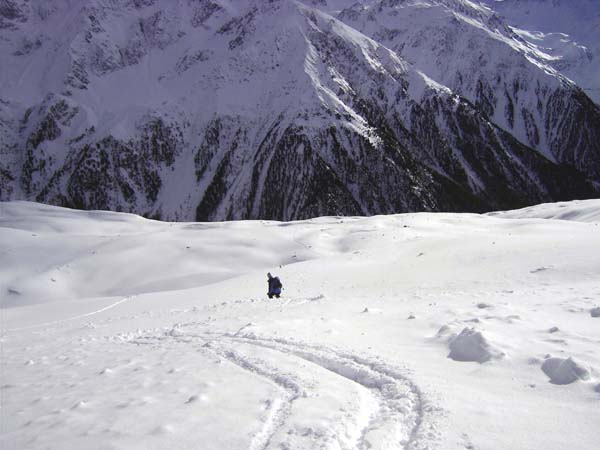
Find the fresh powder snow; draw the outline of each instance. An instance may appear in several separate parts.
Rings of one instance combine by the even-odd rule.
[[[483,215],[428,213],[368,217],[327,217],[295,222],[253,221],[202,223],[166,223],[121,213],[77,211],[27,202],[0,202],[1,374],[0,445],[2,449],[395,449],[596,449],[600,432],[600,200],[539,205],[522,210]],[[282,299],[267,299],[267,271],[280,277],[284,286]]]

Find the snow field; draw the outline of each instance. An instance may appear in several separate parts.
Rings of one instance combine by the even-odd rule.
[[[7,449],[68,448],[155,449],[171,448],[288,449],[441,448],[445,449],[594,448],[599,437],[600,321],[593,311],[600,306],[599,201],[538,206],[494,215],[454,214],[412,214],[363,218],[320,218],[302,222],[160,223],[125,214],[74,211],[24,202],[0,203],[0,266],[2,353],[0,446]],[[279,275],[285,285],[281,300],[266,299],[266,271]],[[568,209],[570,220],[552,220]]]

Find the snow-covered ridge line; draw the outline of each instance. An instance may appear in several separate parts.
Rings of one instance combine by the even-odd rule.
[[[567,220],[581,222],[586,222],[600,224],[600,217],[599,200],[587,200],[583,201],[577,201],[543,204],[517,210],[502,212],[497,212],[489,213],[490,216],[514,219],[546,219]]]
[[[600,47],[600,28],[597,24],[600,19],[600,9],[596,0],[549,1],[524,0],[483,0],[505,18],[506,22],[516,27],[515,31],[527,41],[550,56],[549,64],[576,83],[598,104],[600,103]]]

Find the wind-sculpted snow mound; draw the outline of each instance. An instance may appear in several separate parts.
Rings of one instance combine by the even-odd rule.
[[[503,358],[504,353],[500,351],[490,344],[481,332],[473,328],[464,328],[458,336],[451,338],[449,344],[450,352],[447,357],[456,361],[467,362],[474,362],[483,363],[495,359]]]
[[[582,222],[600,223],[600,199],[594,199],[590,200],[582,200],[569,202],[547,203],[516,210],[500,212],[494,212],[488,214],[495,217],[515,219],[547,219],[568,220]]]
[[[542,370],[550,379],[551,383],[559,385],[566,385],[581,380],[587,380],[591,377],[589,371],[579,363],[571,358],[560,358],[552,357],[547,359],[546,359],[542,365]]]

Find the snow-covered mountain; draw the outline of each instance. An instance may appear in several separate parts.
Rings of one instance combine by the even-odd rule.
[[[550,65],[577,83],[596,104],[600,103],[600,2],[596,0],[484,0],[488,5],[502,15],[512,27],[513,31],[529,43],[537,47],[543,52],[551,56],[548,60]]]
[[[377,40],[454,92],[466,98],[494,123],[510,133],[521,142],[537,150],[553,161],[571,164],[596,180],[600,174],[600,147],[597,140],[600,121],[599,108],[576,86],[553,67],[553,57],[526,41],[492,10],[474,2],[463,0],[412,0],[398,1],[382,0],[364,4],[357,4],[338,15],[357,29]],[[596,71],[594,75],[600,79],[600,72]]]
[[[0,70],[0,199],[22,198],[78,208],[129,211],[155,217],[206,220],[257,218],[295,219],[327,214],[369,214],[424,210],[480,210],[520,206],[541,201],[597,195],[600,176],[600,109],[583,91],[548,63],[548,58],[488,8],[466,0],[301,1],[283,0],[102,0],[74,1],[4,0],[0,5],[0,53],[5,63]]]

